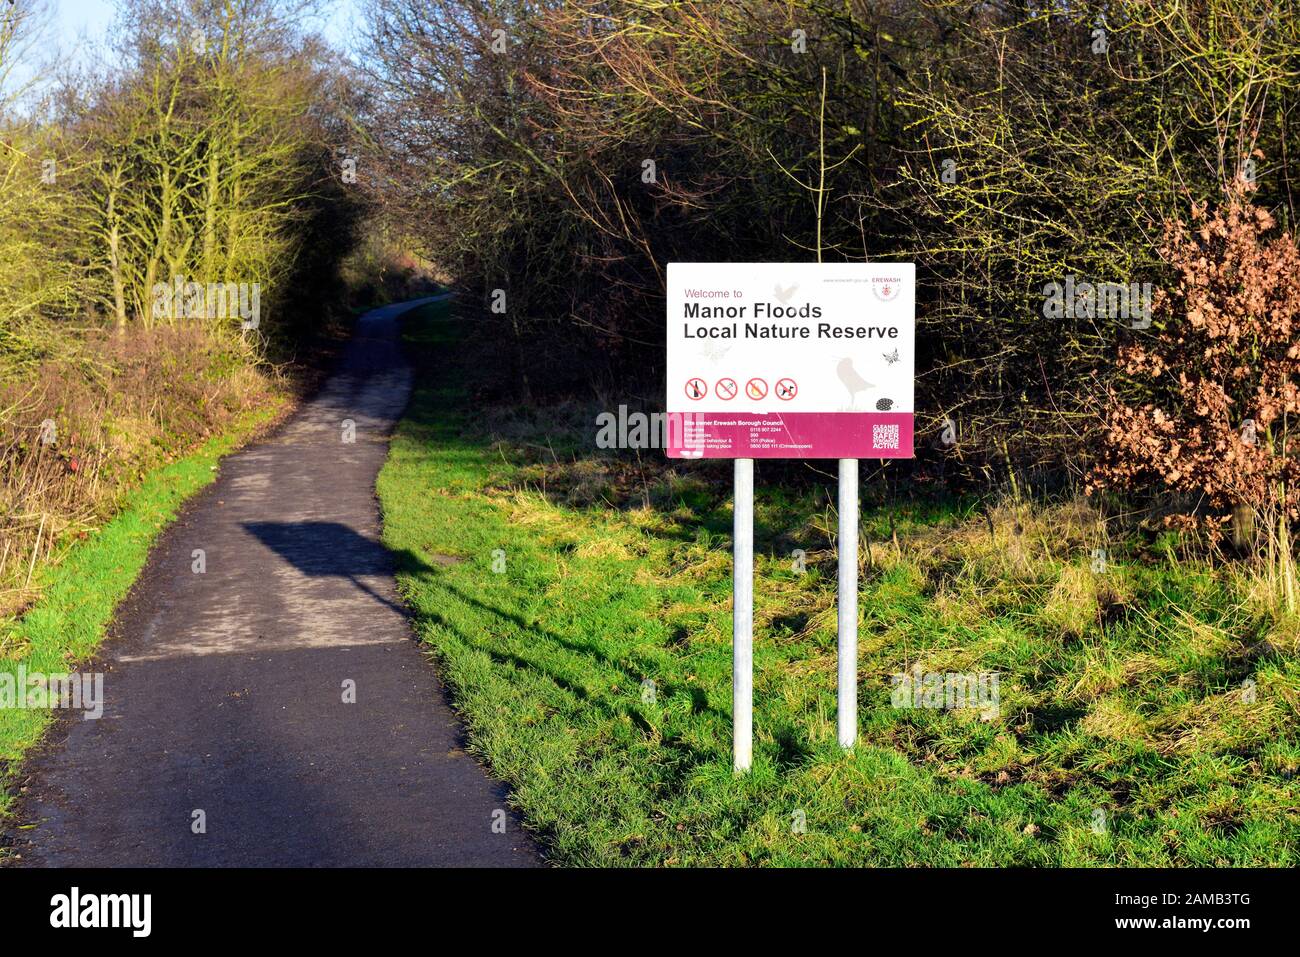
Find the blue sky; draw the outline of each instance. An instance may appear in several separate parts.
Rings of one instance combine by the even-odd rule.
[[[51,9],[51,14],[31,55],[21,61],[6,87],[20,86],[39,75],[42,62],[76,60],[88,54],[87,46],[92,47],[104,38],[118,5],[114,0],[47,0]],[[353,20],[357,12],[357,0],[322,0],[323,18],[323,31],[326,37],[338,46],[345,47],[354,30]]]
[[[84,34],[95,38],[103,37],[117,5],[111,0],[52,0],[55,10],[55,33],[61,44],[71,44]],[[335,42],[342,42],[347,33],[347,22],[354,13],[356,8],[354,0],[333,0],[326,5],[334,8],[326,26],[326,35]]]
[[[54,8],[51,27],[54,40],[64,55],[75,55],[76,48],[83,39],[88,38],[92,41],[103,38],[114,11],[114,5],[106,0],[51,0]]]

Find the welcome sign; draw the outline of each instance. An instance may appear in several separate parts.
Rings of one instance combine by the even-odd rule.
[[[805,263],[669,263],[667,277],[667,413],[683,425],[669,433],[668,456],[678,458],[899,458],[913,455],[915,268],[913,264]]]

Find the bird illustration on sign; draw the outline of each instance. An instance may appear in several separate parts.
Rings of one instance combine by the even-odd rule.
[[[873,389],[875,385],[865,380],[855,369],[851,358],[846,357],[840,359],[836,367],[836,375],[849,393],[850,397],[850,408],[854,408],[857,393]]]
[[[783,288],[780,284],[774,285],[774,297],[783,304],[788,304],[795,291],[799,288],[798,284],[793,284],[788,287]]]

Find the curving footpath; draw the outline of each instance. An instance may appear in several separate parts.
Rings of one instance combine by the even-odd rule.
[[[376,309],[362,317],[338,371],[320,392],[270,438],[223,461],[219,479],[187,505],[178,522],[164,533],[118,616],[96,669],[104,672],[105,712],[100,720],[62,719],[50,742],[28,762],[26,791],[17,808],[16,864],[90,866],[531,866],[542,859],[507,808],[504,789],[464,752],[461,733],[430,661],[415,641],[395,590],[392,558],[379,542],[380,516],[373,485],[387,453],[388,436],[408,401],[412,375],[398,348],[398,315],[428,299]]]

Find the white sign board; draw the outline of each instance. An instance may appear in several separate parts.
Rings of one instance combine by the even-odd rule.
[[[669,430],[668,456],[691,458],[893,458],[913,455],[915,266],[909,263],[670,263],[667,275],[667,412],[680,427]]]

